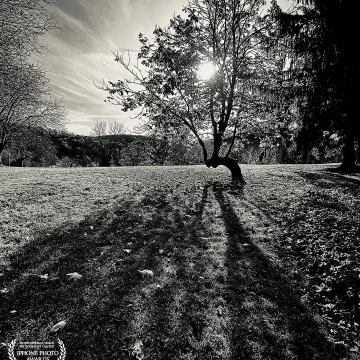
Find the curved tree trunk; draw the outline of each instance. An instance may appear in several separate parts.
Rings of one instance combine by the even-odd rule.
[[[207,152],[204,143],[200,142],[203,150],[204,160],[207,167],[211,167],[216,168],[220,165],[222,165],[226,167],[230,170],[233,180],[245,184],[245,181],[242,175],[241,169],[236,161],[226,156],[222,157],[218,156],[222,142],[222,138],[221,134],[216,134],[214,137],[214,148],[212,157],[209,160],[207,157]]]
[[[210,166],[214,168],[220,166],[218,165],[222,165],[226,167],[230,170],[233,180],[245,184],[245,181],[242,175],[242,173],[240,167],[236,161],[230,158],[226,157],[217,157],[214,159],[210,159],[206,164],[209,168]]]
[[[242,173],[240,167],[236,161],[230,158],[226,157],[227,158],[219,158],[220,162],[220,165],[222,165],[226,167],[231,171],[232,177],[234,181],[238,181],[243,184],[245,184],[245,181],[242,175]]]

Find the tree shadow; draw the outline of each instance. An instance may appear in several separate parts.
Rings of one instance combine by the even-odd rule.
[[[308,183],[315,187],[307,190],[303,195],[303,201],[296,205],[303,207],[325,209],[341,211],[355,211],[342,201],[342,195],[349,195],[357,199],[360,195],[360,177],[350,177],[346,175],[330,172],[326,170],[318,171],[296,171],[290,176],[287,174],[272,174],[272,178],[277,178],[280,183],[287,181],[291,181],[298,182],[299,178],[303,178]],[[278,225],[286,223],[290,226],[294,224],[298,224],[300,220],[304,220],[305,211],[295,211],[291,212],[291,217],[288,216],[287,208],[289,204],[293,204],[292,200],[297,194],[288,193],[288,203],[281,204],[276,198],[276,192],[273,192],[270,198],[260,197],[253,197],[247,200],[256,210],[262,213],[267,218]],[[272,204],[271,197],[275,198],[275,205]],[[284,198],[283,191],[280,196]],[[293,185],[288,188],[293,189]],[[320,190],[330,190],[325,192]],[[304,186],[304,183],[298,185]]]
[[[342,192],[349,193],[355,197],[358,197],[360,194],[360,177],[350,177],[346,175],[334,172],[327,171],[315,172],[297,171],[296,174],[299,175],[312,184],[325,189],[340,189]]]
[[[66,345],[69,356],[79,359],[94,359],[132,358],[131,349],[138,338],[143,341],[148,353],[159,359],[178,354],[178,358],[193,350],[189,340],[189,333],[197,330],[196,320],[188,329],[190,319],[186,300],[180,300],[182,312],[179,316],[175,297],[186,298],[187,287],[196,276],[185,255],[185,248],[189,252],[198,247],[206,247],[203,240],[198,236],[202,229],[201,219],[206,202],[208,186],[205,186],[194,198],[194,202],[184,206],[179,198],[174,197],[173,203],[166,199],[166,193],[153,188],[142,200],[119,203],[113,210],[90,215],[83,221],[71,228],[54,230],[52,234],[42,234],[11,257],[11,269],[4,274],[1,285],[11,290],[3,298],[0,314],[1,322],[1,340],[6,341],[15,337],[19,340],[39,340],[48,338],[51,327],[60,320],[66,320],[67,324],[60,336]],[[79,280],[73,280],[66,274],[76,272],[84,276]],[[151,270],[153,274],[141,275],[141,270]],[[196,273],[206,265],[198,262]],[[41,274],[48,274],[48,279],[39,278]]]
[[[228,275],[228,293],[227,300],[229,308],[232,309],[232,354],[231,359],[331,359],[338,358],[337,350],[329,344],[320,328],[319,323],[315,321],[312,315],[304,306],[296,296],[289,282],[269,260],[266,256],[252,241],[250,236],[245,230],[224,192],[218,184],[214,184],[214,193],[222,211],[224,222],[228,235],[227,261]]]
[[[332,173],[345,174],[359,174],[360,172],[360,166],[359,164],[355,164],[351,169],[352,170],[348,169],[345,172],[343,168],[341,165],[337,167],[331,167],[324,170]]]
[[[0,336],[2,341],[9,341],[14,338],[31,341],[48,339],[51,327],[60,320],[67,320],[65,328],[58,334],[66,346],[69,359],[135,359],[134,344],[141,340],[141,348],[148,359],[314,359],[334,359],[333,349],[328,346],[317,324],[294,296],[287,281],[252,242],[227,200],[227,196],[241,197],[241,189],[231,186],[223,187],[208,181],[203,187],[186,194],[187,204],[181,195],[174,194],[169,198],[167,189],[150,188],[144,197],[118,203],[113,209],[90,215],[83,221],[67,229],[56,229],[50,234],[42,234],[11,257],[11,268],[2,278],[3,286],[10,290],[2,298]],[[221,221],[225,224],[226,238],[210,227],[212,220],[205,210],[213,205],[211,198],[214,194],[221,210]],[[81,279],[73,280],[66,274],[76,272],[82,275]],[[48,274],[48,279],[40,278],[40,274]]]

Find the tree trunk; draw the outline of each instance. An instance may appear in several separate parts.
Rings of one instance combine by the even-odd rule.
[[[0,145],[0,166],[3,166],[2,159],[2,154],[5,147],[1,142]]]
[[[27,155],[23,156],[19,159],[19,167],[23,167],[24,165],[24,163],[26,156]]]
[[[344,136],[343,159],[339,170],[345,172],[355,172],[359,171],[356,165],[355,140],[355,136],[359,133],[359,123],[357,114],[358,110],[358,103],[357,92],[353,90],[358,86],[359,77],[358,62],[357,58],[353,56],[353,52],[346,49],[343,54],[343,65],[345,69],[344,77],[345,81],[345,88],[344,95],[346,100],[345,104],[346,106],[345,113],[346,113],[344,121]]]
[[[210,159],[211,167],[215,168],[220,165],[222,165],[226,167],[230,170],[233,180],[245,184],[245,181],[242,175],[241,169],[236,161],[230,158],[226,157],[217,157],[214,159]]]
[[[7,141],[7,133],[5,131],[1,131],[0,134],[0,166],[2,166],[2,155],[3,151],[5,148]]]
[[[309,159],[309,148],[308,144],[304,143],[302,146],[301,157],[301,163],[303,164],[307,164]]]
[[[343,172],[358,172],[359,170],[356,164],[355,139],[356,134],[357,136],[358,128],[357,119],[355,116],[355,112],[353,109],[356,99],[349,99],[347,109],[348,113],[346,115],[344,126],[344,135],[343,158],[342,163],[339,170]]]
[[[282,164],[286,164],[287,162],[287,149],[284,143],[284,140],[282,140],[280,149],[281,153],[281,162]]]
[[[355,170],[355,147],[354,134],[346,128],[345,133],[344,141],[343,154],[343,158],[342,163],[340,167],[340,170],[346,172],[351,172],[354,168]]]
[[[25,166],[24,165],[24,162],[26,158],[26,155],[22,156],[14,161],[13,163],[12,161],[12,166],[21,167]]]

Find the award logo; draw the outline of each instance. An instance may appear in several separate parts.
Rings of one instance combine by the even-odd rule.
[[[55,341],[37,342],[36,341],[30,342],[12,340],[8,345],[8,356],[9,360],[65,360],[66,356],[66,349],[64,343],[59,338]]]

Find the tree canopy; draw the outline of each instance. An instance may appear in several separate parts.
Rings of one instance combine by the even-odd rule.
[[[247,119],[256,117],[259,111],[259,89],[268,79],[268,69],[262,51],[263,43],[272,25],[267,15],[262,15],[264,0],[225,0],[221,1],[209,0],[193,0],[183,9],[187,17],[176,16],[171,19],[168,27],[164,28],[156,27],[152,41],[140,33],[141,50],[135,65],[123,54],[116,54],[116,60],[129,71],[132,79],[112,81],[102,87],[109,92],[108,102],[122,105],[123,111],[141,108],[141,114],[145,119],[142,127],[149,130],[156,128],[166,128],[169,133],[179,135],[187,131],[195,137],[202,148],[204,161],[208,167],[227,166],[231,171],[234,179],[243,181],[240,167],[229,156],[239,129]],[[202,77],[203,68],[214,69],[214,73],[206,78]],[[212,149],[207,148],[204,141],[209,135],[212,140]],[[230,137],[231,141],[223,142]]]
[[[10,56],[13,60],[26,57],[35,51],[40,53],[45,48],[40,40],[41,36],[57,28],[56,22],[54,16],[48,12],[47,7],[51,4],[51,0],[2,0],[0,4],[0,46],[2,53],[2,59],[6,59]]]
[[[280,28],[280,36],[286,44],[287,52],[291,61],[289,72],[290,79],[293,83],[301,83],[301,98],[300,109],[303,116],[302,129],[306,139],[301,140],[304,144],[314,141],[327,132],[338,135],[343,144],[343,161],[340,170],[353,171],[357,169],[355,165],[355,138],[360,149],[360,124],[357,118],[357,109],[356,88],[359,82],[360,68],[360,62],[358,57],[354,55],[351,35],[357,33],[357,24],[354,13],[351,11],[350,2],[337,0],[333,1],[315,0],[312,1],[300,1],[296,12],[292,14],[285,14],[279,10],[278,17]]]

